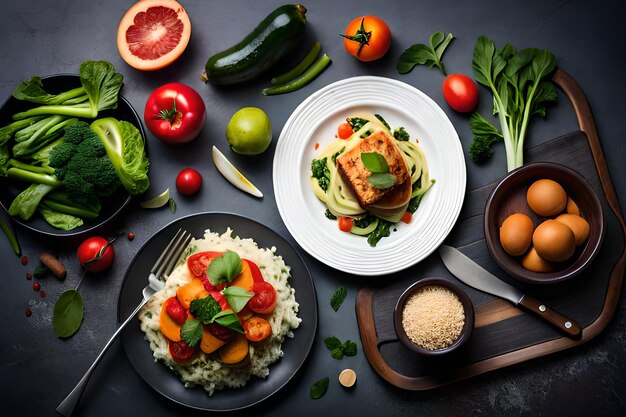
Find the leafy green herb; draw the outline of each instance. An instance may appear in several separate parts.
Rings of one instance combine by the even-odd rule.
[[[390,227],[393,223],[380,219],[377,226],[375,230],[368,235],[367,241],[370,246],[375,247],[379,240],[384,237],[388,237],[390,234]]]
[[[325,339],[324,343],[327,349],[331,351],[331,356],[335,359],[339,360],[343,358],[343,356],[355,356],[357,353],[357,346],[355,342],[351,340],[347,340],[342,343],[338,338],[334,336],[330,336]]]
[[[204,324],[210,324],[215,316],[220,312],[221,312],[221,308],[218,302],[209,294],[207,297],[199,299],[195,299],[191,301],[190,306],[190,310],[193,316],[200,320]]]
[[[445,76],[446,72],[442,61],[442,57],[447,47],[454,38],[450,32],[447,36],[440,32],[434,32],[430,37],[430,45],[418,44],[414,44],[402,53],[399,58],[397,64],[397,71],[402,74],[410,72],[416,65],[420,64],[427,65],[431,68],[436,65]]]
[[[345,151],[345,147],[342,147],[341,149],[332,155],[331,159],[334,165],[336,162],[336,160],[339,155]]]
[[[379,189],[386,189],[391,187],[395,184],[397,179],[393,174],[389,173],[374,173],[368,177],[368,181],[374,188]]]
[[[328,389],[329,385],[329,377],[325,377],[315,382],[312,386],[310,390],[310,397],[313,399],[318,399],[325,395]]]
[[[500,49],[496,49],[495,43],[485,36],[479,36],[474,49],[472,67],[477,81],[490,89],[493,95],[494,107],[493,111],[499,121],[501,132],[484,118],[476,116],[470,119],[470,127],[475,135],[476,145],[471,145],[470,152],[472,159],[482,162],[492,156],[491,144],[498,140],[495,138],[501,135],[505,145],[508,172],[523,165],[523,153],[524,141],[531,117],[536,114],[545,116],[547,103],[556,101],[557,96],[556,87],[547,77],[556,69],[556,59],[550,51],[529,48],[518,51],[509,44]]]
[[[362,139],[369,137],[373,132],[373,130],[371,129],[367,129],[366,131],[362,133],[359,137]]]
[[[361,159],[364,165],[370,172],[375,173],[385,173],[389,171],[389,167],[387,162],[385,158],[380,154],[376,152],[363,152],[361,155]]]
[[[394,138],[399,141],[407,141],[411,138],[410,137],[408,133],[404,128],[405,127],[399,127],[394,130],[393,135]]]
[[[177,205],[174,199],[170,197],[168,201],[169,207],[172,213],[175,213],[177,209]]]
[[[327,191],[330,181],[330,172],[327,165],[327,157],[325,157],[320,160],[316,159],[313,159],[311,166],[312,177],[317,179],[319,185],[322,190]]]
[[[369,213],[364,216],[360,218],[356,219],[354,219],[354,225],[357,227],[361,228],[365,228],[371,224],[372,222],[376,220],[375,216]]]
[[[83,300],[79,292],[75,289],[70,289],[62,293],[54,306],[52,323],[54,332],[58,337],[65,338],[72,336],[79,328],[82,322],[84,314],[84,307]]]
[[[236,314],[231,311],[221,311],[214,316],[212,321],[239,333],[244,334],[244,331],[242,327],[241,322]]]
[[[362,128],[365,124],[369,122],[369,120],[357,117],[352,117],[354,118],[347,118],[346,120],[353,130],[355,132]]]
[[[326,209],[325,213],[325,217],[331,220],[337,220],[337,217],[328,209]]]
[[[375,114],[375,116],[386,128],[386,129],[390,131],[391,129],[390,125],[389,125],[383,117],[379,114]]]
[[[213,285],[217,285],[223,282],[230,282],[236,278],[242,271],[240,255],[233,251],[227,251],[222,255],[213,259],[207,270],[207,276],[209,280]]]
[[[5,223],[3,219],[0,216],[0,227],[6,236],[14,252],[19,256],[21,255],[21,251],[19,243],[15,234],[9,225]]]
[[[333,294],[330,300],[330,305],[336,313],[344,301],[347,295],[347,291],[345,287],[343,285],[339,285]]]
[[[195,346],[199,342],[202,337],[202,324],[200,321],[192,319],[187,319],[184,323],[181,329],[181,336],[182,340],[186,342],[190,346]]]
[[[149,319],[152,318],[152,312],[150,311],[146,311],[144,315],[145,317]]]
[[[240,312],[245,306],[250,299],[254,296],[254,292],[248,292],[243,288],[235,286],[231,286],[223,289],[221,293],[225,296],[228,303],[234,311],[236,313]]]

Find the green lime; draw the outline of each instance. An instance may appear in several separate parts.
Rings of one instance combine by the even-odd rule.
[[[246,107],[239,110],[233,115],[226,128],[226,137],[231,149],[235,152],[240,154],[255,155],[264,152],[270,145],[272,138],[272,128],[271,121],[267,114],[261,109],[254,107]]]

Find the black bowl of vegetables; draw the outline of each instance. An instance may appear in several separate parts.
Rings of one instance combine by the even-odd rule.
[[[40,86],[51,96],[67,92],[61,105],[79,108],[78,114],[65,115],[55,120],[50,120],[50,129],[40,124],[40,128],[34,128],[37,123],[46,119],[49,115],[33,115],[24,118],[24,124],[13,129],[5,127],[15,122],[14,115],[44,105],[10,96],[0,109],[0,205],[15,222],[32,231],[49,236],[76,236],[86,234],[107,224],[122,212],[132,199],[132,194],[141,194],[149,185],[147,174],[147,159],[145,151],[145,133],[139,116],[127,100],[118,93],[121,86],[121,74],[112,82],[120,85],[107,91],[101,87],[90,95],[80,91],[85,86],[78,75],[61,74],[41,78]],[[146,161],[141,168],[141,183],[130,193],[121,181],[113,192],[77,194],[66,190],[64,181],[72,176],[67,175],[60,181],[61,172],[49,166],[49,159],[54,149],[64,141],[65,131],[74,123],[85,122],[88,127],[94,120],[127,121],[134,127],[133,134],[139,158]],[[73,171],[74,183],[79,182],[79,189],[85,177],[92,176],[99,177],[97,169],[87,173],[76,171],[74,162],[70,167],[69,162],[64,172]],[[79,117],[98,106],[97,117]],[[52,191],[44,191],[45,185],[35,185],[50,180]],[[20,136],[17,132],[30,127],[33,131]],[[33,95],[45,98],[35,85]],[[96,104],[91,104],[94,96],[101,96]],[[92,163],[82,164],[86,169],[92,167]],[[111,72],[104,83],[111,82]],[[35,196],[28,197],[28,188]],[[44,195],[37,204],[38,194]]]

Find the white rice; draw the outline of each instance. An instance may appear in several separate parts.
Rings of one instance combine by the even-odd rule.
[[[250,363],[240,366],[226,366],[219,361],[214,354],[208,355],[198,349],[198,353],[191,362],[184,364],[175,362],[169,354],[167,341],[159,330],[159,316],[164,301],[176,295],[177,288],[187,283],[193,278],[184,262],[175,269],[166,280],[165,288],[156,293],[153,297],[139,313],[141,328],[150,344],[155,361],[161,360],[179,375],[186,387],[202,386],[210,396],[216,390],[226,388],[239,388],[245,386],[251,375],[264,378],[269,374],[269,365],[275,362],[284,355],[281,346],[286,337],[293,337],[292,329],[297,328],[302,320],[296,316],[300,305],[295,301],[295,291],[288,283],[290,268],[286,265],[281,256],[275,254],[276,248],[259,248],[251,238],[232,237],[233,231],[229,228],[222,236],[207,229],[203,239],[193,239],[189,246],[193,251],[185,254],[206,251],[234,251],[242,258],[248,259],[256,263],[261,271],[265,281],[273,285],[277,293],[277,306],[269,321],[272,328],[272,335],[261,342],[249,344]]]

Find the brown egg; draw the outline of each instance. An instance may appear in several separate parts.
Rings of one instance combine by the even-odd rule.
[[[568,196],[566,208],[566,212],[572,214],[574,214],[580,216],[580,211],[576,203],[572,198]]]
[[[533,234],[532,241],[533,245],[536,250],[538,255],[547,260],[555,262],[560,262],[568,260],[575,253],[575,237],[573,231],[563,223],[555,220],[549,219],[540,224],[535,230]]]
[[[531,247],[524,255],[521,260],[521,265],[526,269],[535,272],[543,273],[546,272],[551,272],[554,268],[554,264],[549,261],[544,259],[538,255],[534,247]]]
[[[520,256],[527,250],[531,243],[534,226],[532,220],[526,214],[520,213],[516,213],[507,217],[504,221],[500,229],[500,241],[504,250],[509,254],[513,256]]]
[[[555,220],[563,223],[569,227],[573,231],[575,238],[575,242],[576,246],[580,246],[585,243],[589,236],[590,232],[590,226],[588,222],[583,218],[578,215],[565,213],[558,216]]]
[[[527,202],[530,208],[538,215],[544,217],[549,217],[554,216],[560,213],[566,208],[567,202],[567,195],[562,186],[555,181],[548,179],[541,179],[534,182],[529,188],[527,192]]]

